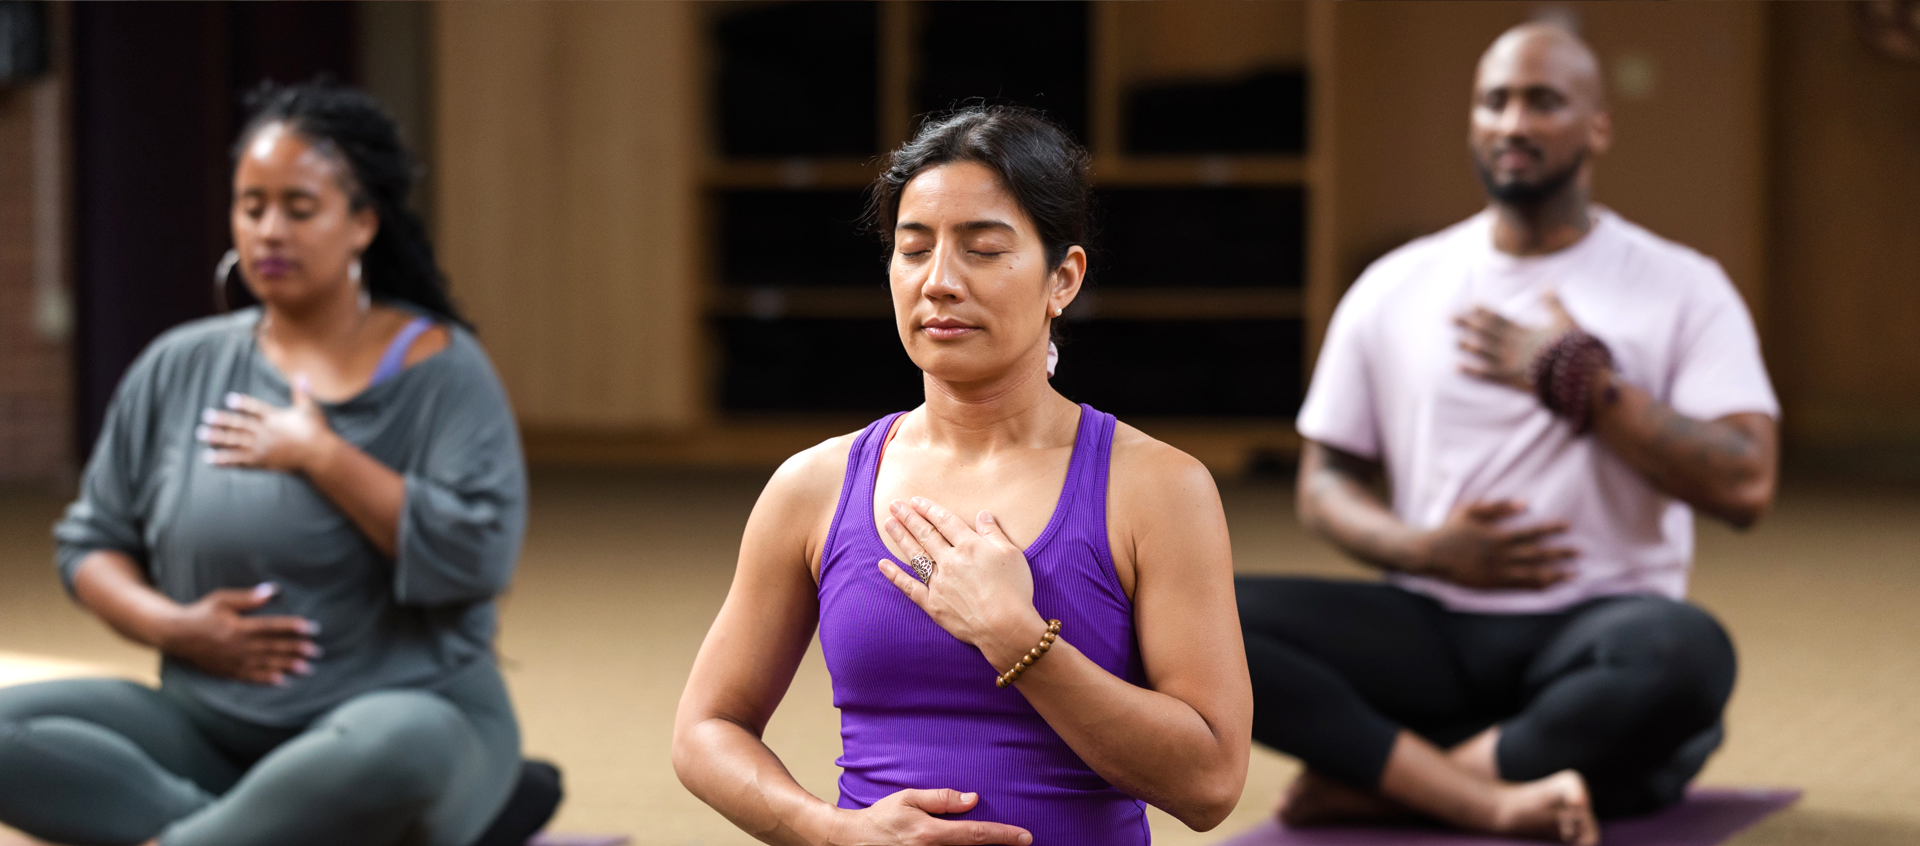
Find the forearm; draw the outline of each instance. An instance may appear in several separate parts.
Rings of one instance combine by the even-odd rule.
[[[1418,572],[1426,569],[1423,533],[1400,520],[1377,495],[1369,483],[1372,474],[1365,461],[1309,440],[1304,446],[1297,490],[1297,514],[1305,527],[1331,541],[1356,559],[1381,569],[1404,572]]]
[[[397,553],[400,516],[405,500],[405,480],[401,475],[338,436],[328,433],[324,443],[302,469],[303,474],[337,507],[342,511],[382,554],[391,558]]]
[[[764,843],[803,846],[826,843],[836,808],[804,790],[757,734],[734,720],[711,716],[694,720],[676,732],[672,750],[673,765],[680,780],[687,789],[742,830]]]
[[[148,585],[137,563],[125,553],[115,550],[96,550],[83,558],[74,575],[74,592],[79,603],[125,638],[146,646],[158,648],[165,642],[169,624],[180,610],[180,605]]]
[[[1759,414],[1742,414],[1707,422],[1682,415],[1644,390],[1610,378],[1595,379],[1594,432],[1598,439],[1655,487],[1737,527],[1751,526],[1770,506],[1776,482],[1777,440],[1771,419]]]
[[[1014,686],[1073,750],[1093,771],[1126,793],[1162,809],[1198,831],[1212,828],[1233,808],[1245,783],[1247,744],[1224,734],[1227,728],[1211,725],[1193,706],[1174,696],[1131,684],[1099,666],[1072,645],[1069,632],[1062,632],[1049,651],[1020,676]],[[1022,626],[998,643],[981,649],[995,668],[1010,668],[1038,641],[1046,626],[1036,615],[1032,626]],[[983,673],[979,683],[990,686],[995,680]]]

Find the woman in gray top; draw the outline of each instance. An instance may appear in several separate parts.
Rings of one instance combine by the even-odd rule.
[[[520,771],[518,726],[492,654],[496,595],[508,585],[523,534],[527,506],[523,462],[509,405],[488,360],[448,302],[421,223],[405,206],[413,168],[392,123],[368,96],[345,88],[264,88],[237,148],[231,226],[244,284],[264,306],[185,324],[154,341],[121,380],[78,497],[55,528],[60,576],[80,603],[120,633],[163,654],[160,689],[114,680],[70,680],[0,689],[0,822],[45,840],[71,844],[425,844],[470,846],[503,805]]]

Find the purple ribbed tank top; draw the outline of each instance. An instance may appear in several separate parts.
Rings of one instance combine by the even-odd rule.
[[[1034,846],[1122,846],[1151,842],[1144,804],[1116,789],[1084,763],[1014,688],[995,688],[998,672],[979,651],[950,635],[878,573],[877,561],[898,559],[883,543],[872,515],[877,467],[896,413],[871,424],[855,438],[820,569],[820,639],[841,717],[843,748],[838,806],[861,809],[901,789],[948,788],[980,794],[974,810],[949,818],[987,820],[1022,826],[1034,835]],[[1084,405],[1063,489],[1048,525],[1025,551],[1035,579],[1034,605],[1043,617],[1062,620],[1062,636],[1103,669],[1134,684],[1144,683],[1134,636],[1131,603],[1117,580],[1109,547],[1106,514],[1109,462],[1116,418]]]

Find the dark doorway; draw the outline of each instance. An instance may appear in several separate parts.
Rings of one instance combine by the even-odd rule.
[[[214,265],[228,246],[229,145],[242,117],[243,94],[263,81],[298,82],[326,73],[348,84],[357,81],[356,8],[348,2],[206,3],[189,2],[104,2],[73,5],[76,336],[75,362],[78,436],[90,450],[111,396],[124,370],[148,343],[169,327],[213,312],[211,278]]]

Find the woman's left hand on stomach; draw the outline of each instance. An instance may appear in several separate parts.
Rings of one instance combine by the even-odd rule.
[[[226,410],[208,409],[203,412],[201,425],[196,428],[196,438],[209,447],[204,454],[207,463],[220,466],[300,472],[311,466],[325,449],[333,434],[323,414],[311,396],[305,376],[296,378],[292,393],[292,406],[281,408],[244,394],[230,393],[225,396]]]
[[[1007,639],[1024,641],[1029,629],[1044,629],[1046,625],[1033,606],[1034,585],[1032,571],[1019,546],[1012,542],[989,512],[981,511],[972,527],[946,509],[924,498],[916,497],[909,501],[893,501],[885,528],[909,560],[922,554],[934,560],[932,575],[925,583],[903,565],[882,558],[878,565],[883,574],[948,633],[994,657],[992,645]]]

